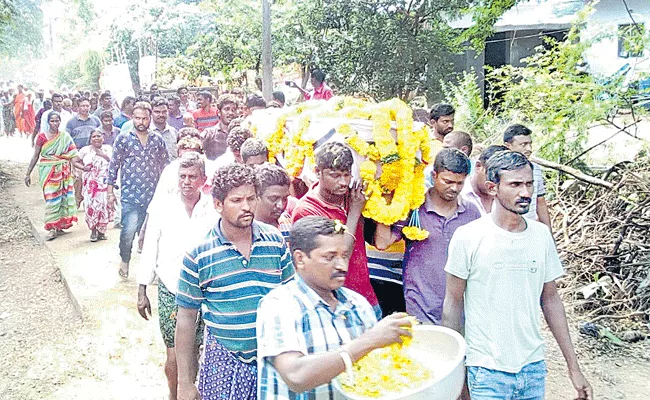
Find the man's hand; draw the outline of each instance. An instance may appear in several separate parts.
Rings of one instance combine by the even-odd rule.
[[[151,305],[149,300],[146,294],[146,291],[141,288],[138,294],[138,299],[137,306],[139,314],[147,321],[151,315]]]
[[[362,335],[374,348],[381,348],[396,343],[402,343],[402,336],[412,337],[411,331],[407,329],[412,326],[411,318],[405,313],[394,313],[378,322],[375,326]]]
[[[353,210],[361,213],[365,206],[367,199],[364,193],[366,188],[362,181],[358,181],[360,182],[355,182],[350,190],[350,214],[352,214]]]
[[[195,385],[191,383],[185,383],[179,382],[177,388],[177,400],[202,400],[199,392]]]
[[[30,175],[27,175],[24,180],[25,185],[28,187],[31,185],[31,179]]]
[[[580,369],[574,371],[569,371],[570,378],[574,387],[577,391],[578,397],[579,400],[593,400],[593,390],[591,386],[584,376]]]
[[[117,200],[114,194],[112,192],[107,194],[107,203],[108,207],[114,210],[115,210],[115,205],[117,201]]]

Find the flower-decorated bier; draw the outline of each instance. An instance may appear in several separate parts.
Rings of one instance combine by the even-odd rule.
[[[426,125],[413,121],[413,110],[399,98],[377,103],[350,97],[335,97],[327,101],[312,101],[281,109],[275,108],[257,111],[246,121],[254,135],[266,142],[269,152],[269,161],[277,162],[285,168],[291,176],[299,178],[307,182],[315,181],[314,166],[314,152],[325,143],[332,141],[346,142],[353,150],[355,159],[352,172],[355,179],[362,179],[367,187],[366,193],[368,200],[362,215],[385,225],[390,225],[409,218],[408,228],[403,231],[406,237],[412,240],[424,240],[429,234],[420,228],[417,210],[425,199],[425,189],[424,169],[431,161],[430,137]]]

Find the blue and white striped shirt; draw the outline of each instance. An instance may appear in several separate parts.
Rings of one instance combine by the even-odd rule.
[[[211,334],[217,337],[220,343],[235,355],[241,362],[250,363],[255,362],[257,350],[256,335],[256,325],[257,309],[260,299],[274,288],[292,279],[294,270],[290,254],[287,245],[278,229],[269,225],[255,221],[252,226],[253,241],[249,260],[247,260],[223,234],[220,227],[221,219],[200,244],[188,252],[184,258],[179,281],[176,302],[180,307],[196,309],[202,308],[204,321]]]
[[[318,354],[339,349],[342,345],[350,342],[375,325],[377,321],[373,308],[363,296],[349,289],[342,287],[334,292],[339,302],[334,310],[312,289],[298,276],[295,280],[272,291],[262,299],[258,312],[257,328],[258,340],[258,400],[330,400],[334,393],[333,385],[329,383],[303,393],[296,393],[291,391],[271,362],[271,358],[287,352],[299,352],[305,355]]]

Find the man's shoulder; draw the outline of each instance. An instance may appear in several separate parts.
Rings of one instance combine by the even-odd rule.
[[[475,219],[457,228],[454,236],[458,236],[477,237],[485,235],[490,235],[490,229],[489,229],[492,225],[491,217],[490,214],[486,214]],[[478,212],[476,206],[472,205],[476,210],[477,214]]]
[[[299,303],[298,298],[302,292],[297,284],[297,280],[295,279],[282,285],[280,285],[274,288],[267,294],[261,299],[260,305],[271,302],[280,302],[285,303],[294,302]]]
[[[255,220],[254,223],[257,228],[258,228],[263,239],[268,241],[283,242],[283,237],[279,229],[269,224],[259,221]]]
[[[294,222],[298,219],[303,217],[312,215],[329,217],[318,207],[318,202],[314,195],[312,191],[310,191],[302,197],[296,204],[292,212],[292,219]]]
[[[347,300],[357,307],[367,308],[372,310],[372,307],[365,297],[358,293],[350,289],[342,286],[339,290],[345,297]]]
[[[461,192],[461,196],[459,198],[462,205],[465,208],[465,212],[468,213],[468,217],[471,218],[478,219],[482,216],[479,209],[475,203],[469,200],[464,196],[463,196]]]

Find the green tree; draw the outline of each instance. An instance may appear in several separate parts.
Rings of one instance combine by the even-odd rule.
[[[40,6],[40,0],[0,0],[0,58],[23,58],[30,59],[37,58],[41,55],[43,38],[42,37],[42,24],[43,16]]]
[[[129,68],[134,88],[139,89],[138,65],[140,56],[150,55],[163,58],[174,57],[184,53],[186,49],[196,42],[200,33],[210,31],[214,15],[210,11],[206,11],[193,4],[180,3],[170,0],[151,0],[130,5],[123,15],[116,19],[110,27],[110,41],[108,49],[112,54],[125,55]]]
[[[297,62],[302,68],[304,77],[312,66],[319,66],[328,73],[330,82],[342,93],[364,93],[377,98],[400,97],[406,99],[418,93],[433,96],[439,91],[439,79],[449,73],[451,68],[450,54],[461,50],[465,41],[475,37],[484,37],[490,33],[495,20],[517,0],[503,0],[486,2],[474,0],[427,0],[423,1],[389,0],[382,1],[342,0],[314,1],[277,1],[272,8],[273,27],[272,36],[275,67]],[[180,62],[192,78],[223,73],[228,77],[239,74],[246,69],[258,69],[260,56],[261,7],[258,1],[210,0],[207,5],[216,12],[215,29],[202,36],[195,46],[190,47]],[[464,12],[475,14],[476,26],[466,32],[450,29],[448,21]],[[480,5],[476,12],[472,9],[475,5]]]

